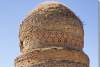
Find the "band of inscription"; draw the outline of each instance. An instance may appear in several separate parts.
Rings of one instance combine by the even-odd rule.
[[[81,35],[80,37],[79,34],[77,37],[75,34],[71,34],[69,31],[69,33],[67,32],[53,31],[35,31],[31,34],[27,34],[27,35],[26,39],[25,37],[22,44],[21,42],[21,49],[25,52],[29,50],[27,49],[31,50],[30,49],[38,48],[51,47],[62,47],[69,48],[73,49],[80,50],[83,48],[83,41],[84,41]]]

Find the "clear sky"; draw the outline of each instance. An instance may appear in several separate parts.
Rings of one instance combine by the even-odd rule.
[[[18,56],[20,52],[19,45],[18,35],[19,25],[25,16],[35,7],[40,3],[45,1],[47,0],[0,0],[0,67],[14,67],[14,58],[15,60],[16,56]],[[63,3],[69,7],[74,13],[76,13],[77,17],[78,15],[82,21],[83,21],[85,33],[85,36],[84,41],[85,39],[84,45],[85,45],[83,50],[84,50],[85,53],[89,56],[90,60],[90,67],[98,67],[98,0],[56,0],[54,1],[58,1]]]

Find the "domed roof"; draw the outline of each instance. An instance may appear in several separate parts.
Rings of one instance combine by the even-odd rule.
[[[47,13],[51,13],[49,14],[53,13],[51,14],[63,13],[63,11],[68,12],[75,16],[71,10],[70,12],[70,9],[64,5],[60,4],[61,3],[57,3],[53,2],[55,3],[45,3],[41,4],[36,8],[32,10],[32,11],[26,18],[34,14],[41,13],[41,12],[44,13],[44,12]],[[53,12],[52,13],[52,11],[53,11]]]
[[[79,23],[77,22],[77,24],[81,24],[82,27],[82,23],[78,17],[69,8],[62,4],[57,2],[52,2],[52,3],[43,3],[43,4],[41,4],[35,9],[32,10],[32,12],[30,14],[26,16],[26,18],[24,19],[24,22],[26,20],[26,21],[30,19],[32,19],[33,15],[35,17],[38,19],[40,15],[44,15],[45,18],[50,16],[49,15],[55,15],[55,16],[58,16],[58,15],[62,17],[63,16],[63,17],[72,18],[73,17],[73,18],[76,18],[79,21]],[[40,18],[43,19],[43,18]],[[43,17],[43,16],[42,17]],[[54,18],[54,17],[53,17]],[[56,17],[55,17],[56,18]],[[33,18],[34,19],[34,18]],[[44,20],[43,20],[44,21]]]
[[[39,6],[30,13],[32,14],[30,14],[26,17],[21,25],[20,30],[20,34],[19,34],[21,45],[21,49],[24,51],[25,48],[25,51],[30,50],[36,48],[54,47],[61,47],[75,49],[79,50],[83,48],[84,34],[82,23],[80,20],[70,9],[63,5],[59,3],[47,3],[43,4]]]

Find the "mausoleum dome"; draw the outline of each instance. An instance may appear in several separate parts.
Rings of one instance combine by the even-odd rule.
[[[59,47],[72,49],[81,50],[83,48],[84,38],[84,34],[82,22],[80,20],[69,8],[62,4],[58,3],[46,3],[44,4],[43,4],[37,7],[37,9],[34,9],[23,21],[23,22],[20,27],[20,31],[19,35],[20,41],[20,45],[22,52],[27,52],[33,50],[35,48],[46,48],[51,47],[51,48],[55,47]]]

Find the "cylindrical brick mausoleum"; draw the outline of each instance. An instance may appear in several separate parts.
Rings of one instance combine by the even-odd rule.
[[[48,3],[42,4],[35,9],[23,20],[21,25],[20,26],[19,34],[20,46],[20,50],[22,54],[18,57],[15,60],[15,67],[89,67],[89,59],[87,55],[83,52],[84,44],[84,34],[83,25],[79,18],[67,7],[64,5],[59,3],[55,3],[56,2],[52,3]]]

